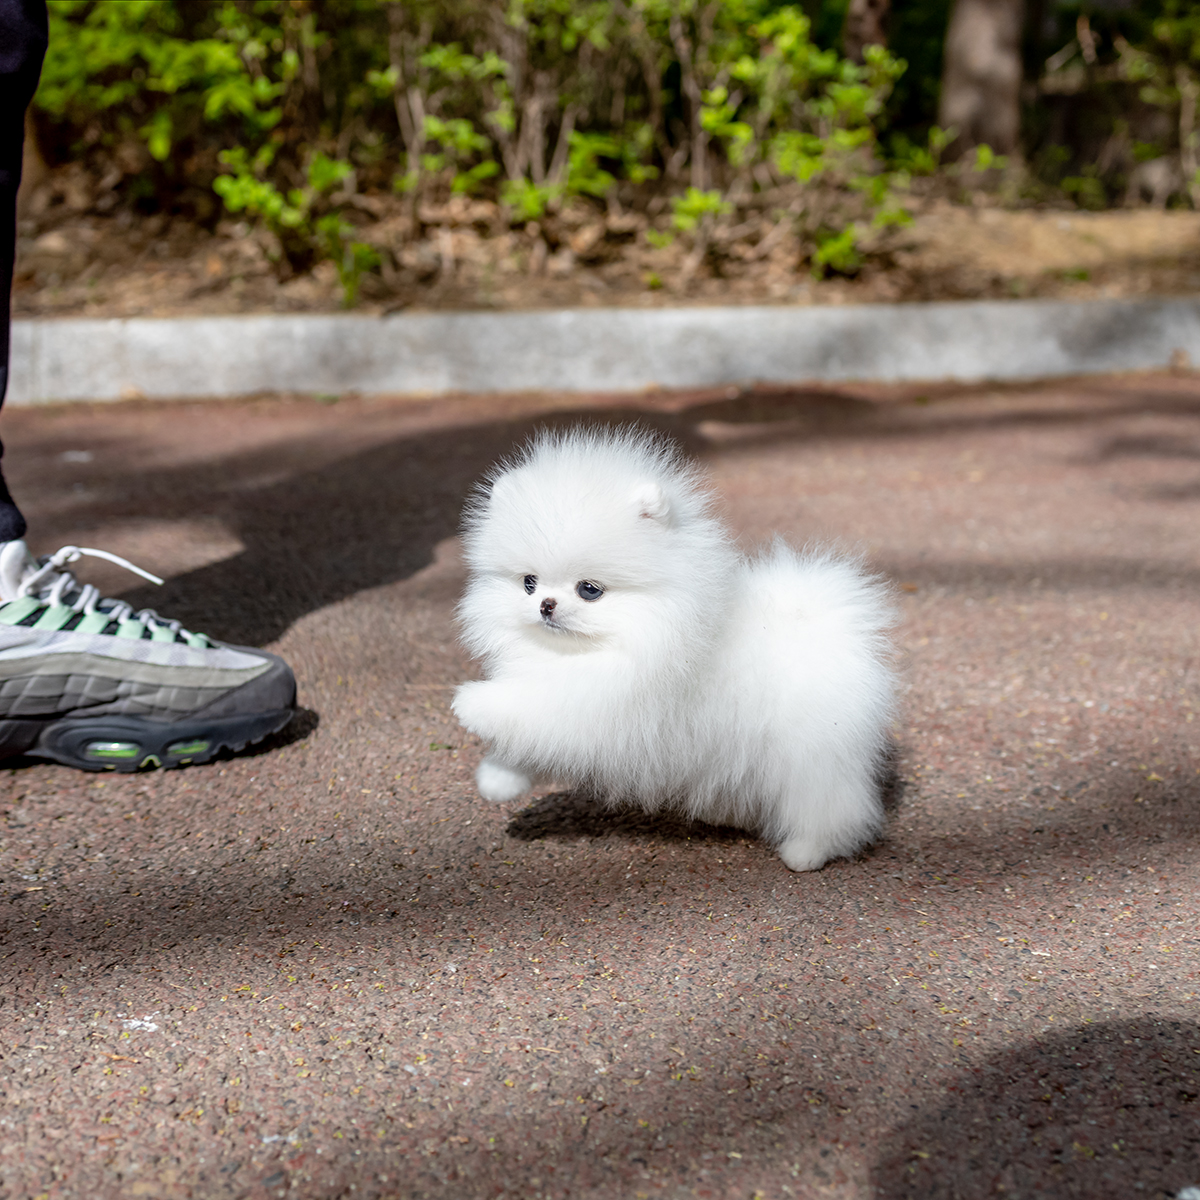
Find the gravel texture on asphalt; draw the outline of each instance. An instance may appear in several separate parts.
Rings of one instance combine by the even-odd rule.
[[[87,579],[232,642],[272,646],[296,667],[303,710],[286,732],[240,756],[182,771],[96,776],[18,758],[0,768],[0,1196],[16,1198],[432,1197],[437,1198],[913,1197],[1169,1197],[1200,1181],[1200,509],[1200,378],[1165,374],[1013,387],[719,391],[610,397],[302,398],[13,410],[5,413],[6,471],[41,553],[70,542],[118,552],[169,579],[162,589],[143,588],[114,566],[84,562]],[[640,420],[675,435],[708,466],[739,537],[837,540],[895,582],[902,691],[885,838],[861,857],[795,876],[753,835],[604,810],[582,796],[539,793],[529,805],[484,806],[471,784],[479,747],[449,715],[451,688],[473,670],[455,642],[454,607],[464,578],[455,537],[463,499],[478,476],[540,422]]]

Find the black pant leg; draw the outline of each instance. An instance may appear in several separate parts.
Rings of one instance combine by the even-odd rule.
[[[9,359],[11,290],[16,244],[16,199],[21,177],[25,111],[36,89],[47,44],[47,12],[45,0],[0,0],[0,405],[7,390]],[[0,473],[0,542],[24,537],[26,524]]]

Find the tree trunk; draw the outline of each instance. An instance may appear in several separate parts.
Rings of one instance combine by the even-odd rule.
[[[1176,80],[1180,95],[1179,139],[1180,143],[1180,163],[1185,189],[1195,208],[1200,209],[1200,166],[1198,162],[1196,126],[1197,109],[1200,98],[1200,88],[1185,64],[1176,64]]]
[[[850,0],[843,25],[843,51],[846,57],[857,63],[863,63],[863,51],[867,45],[887,45],[886,23],[890,7],[890,0]]]
[[[681,88],[688,102],[690,134],[691,185],[701,191],[706,190],[708,185],[708,135],[702,125],[702,113],[704,85],[700,74],[709,54],[718,5],[717,0],[713,1],[697,12],[695,42],[687,35],[680,12],[672,11],[668,29],[681,66]]]
[[[526,79],[528,72],[528,40],[524,26],[510,25],[505,18],[505,9],[501,4],[490,9],[491,47],[508,66],[506,81],[512,101],[511,127],[495,121],[490,122],[493,136],[498,146],[508,179],[515,180],[523,178],[526,167],[522,152],[523,143],[521,126],[526,100]],[[492,88],[487,86],[488,103],[494,108],[498,108],[498,97]]]
[[[943,129],[953,128],[956,134],[947,152],[954,158],[980,144],[986,144],[999,154],[1011,154],[1017,150],[1020,127],[1019,93],[1022,76],[1020,45],[1024,13],[1024,0],[955,0],[945,43],[944,64],[938,120]]]
[[[404,11],[398,3],[388,7],[389,30],[388,43],[389,65],[397,72],[393,99],[398,122],[406,152],[408,170],[419,172],[421,155],[425,145],[425,97],[420,84],[419,58],[431,39],[432,31],[430,23],[424,21],[415,38],[406,29]]]

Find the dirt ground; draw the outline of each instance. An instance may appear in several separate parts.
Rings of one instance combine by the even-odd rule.
[[[692,276],[687,238],[657,248],[647,240],[648,219],[636,213],[575,207],[541,227],[511,231],[494,205],[458,198],[447,205],[422,207],[417,229],[394,202],[359,197],[373,209],[363,233],[383,252],[383,272],[364,279],[359,308],[366,312],[447,309],[525,309],[573,306],[781,303],[794,304],[1030,297],[1081,299],[1193,293],[1200,289],[1200,212],[1135,209],[1100,213],[1003,209],[927,199],[914,204],[915,223],[885,240],[886,252],[870,257],[857,277],[816,280],[803,264],[799,243],[787,223],[762,216],[725,231],[709,260]],[[16,315],[163,316],[221,313],[334,311],[343,299],[332,262],[288,278],[271,259],[271,242],[243,223],[225,220],[214,231],[160,215],[136,220],[128,209],[105,216],[94,211],[94,183],[64,169],[36,195],[48,207],[22,218],[14,301]]]
[[[375,398],[23,408],[5,412],[6,471],[43,553],[70,542],[114,550],[169,578],[126,595],[232,641],[273,645],[296,666],[303,709],[292,728],[250,754],[189,770],[103,777],[20,759],[1,770],[0,1194],[17,1198],[637,1198],[1167,1198],[1200,1179],[1200,684],[1200,380],[1191,375],[1149,375],[1002,388],[778,390],[599,397]],[[862,857],[796,876],[750,834],[602,811],[578,795],[546,794],[510,807],[482,805],[471,786],[479,749],[448,714],[450,690],[473,670],[455,644],[453,608],[463,580],[455,533],[463,497],[478,475],[540,421],[642,419],[674,434],[708,466],[741,538],[835,539],[858,548],[896,585],[902,699],[886,836]],[[119,592],[130,577],[100,563],[87,576]]]

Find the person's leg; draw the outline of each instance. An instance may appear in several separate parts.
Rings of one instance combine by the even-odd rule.
[[[16,244],[16,201],[21,175],[25,111],[36,89],[47,44],[47,12],[45,0],[0,0],[0,406],[7,392],[10,333],[10,299]],[[0,544],[22,538],[26,530],[26,522],[13,500],[0,471]]]
[[[84,553],[108,558],[146,574],[108,553],[69,547],[35,560],[24,543],[25,523],[0,475],[0,758],[25,753],[84,769],[131,771],[147,765],[177,766],[209,760],[225,749],[237,750],[283,727],[295,713],[296,689],[293,673],[282,659],[259,650],[222,644],[145,609],[135,613],[127,603],[102,597],[94,586],[79,584],[67,567]],[[24,112],[35,90],[47,44],[46,0],[0,0],[0,304],[0,403],[8,381],[10,293],[15,247],[15,201],[20,180]]]

